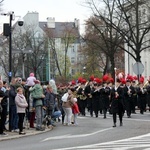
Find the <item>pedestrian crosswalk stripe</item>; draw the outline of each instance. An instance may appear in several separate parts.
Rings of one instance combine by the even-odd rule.
[[[62,150],[76,150],[74,149],[79,150],[129,150],[133,149],[150,150],[150,133],[140,136],[130,138],[114,141],[107,142],[103,143],[95,144],[83,146],[70,147],[66,148],[61,148],[61,149]],[[60,150],[60,149],[55,149],[56,150]]]

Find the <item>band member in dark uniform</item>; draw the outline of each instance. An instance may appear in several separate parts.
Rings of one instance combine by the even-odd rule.
[[[85,86],[86,81],[84,79],[81,83],[81,86],[77,87],[79,88],[75,90],[77,90],[77,98],[80,114],[81,112],[81,115],[85,116],[86,115],[85,110],[87,102],[86,100],[86,96],[84,92]]]
[[[118,78],[115,84],[115,87],[112,88],[111,93],[111,112],[113,115],[113,123],[114,123],[113,127],[116,127],[117,118],[117,114],[119,115],[120,125],[121,126],[123,125],[123,121],[122,117],[123,119],[124,109],[123,94],[124,89],[123,91],[123,89],[120,85],[121,82]]]
[[[146,101],[147,89],[145,88],[143,82],[145,81],[141,78],[140,77],[139,83],[139,87],[137,89],[138,101],[138,105],[140,109],[140,113],[143,114],[144,114],[144,111],[146,111]]]
[[[85,86],[85,88],[84,92],[87,98],[87,106],[88,110],[90,113],[91,117],[93,117],[93,102],[91,93],[93,86],[93,81],[91,80],[89,80],[89,82],[87,86]]]
[[[100,106],[100,84],[96,83],[95,82],[91,92],[92,96],[93,104],[93,108],[95,115],[95,117],[98,117],[98,113]],[[102,86],[101,87],[102,89]]]
[[[147,102],[149,109],[150,112],[150,80],[148,80],[146,84],[147,94]]]
[[[124,88],[124,96],[125,106],[128,119],[129,118],[131,118],[131,113],[132,99],[134,93],[135,95],[135,90],[133,86],[131,86],[131,81],[127,79],[126,82],[126,84]]]
[[[107,111],[109,108],[110,96],[110,92],[111,90],[107,83],[105,82],[104,81],[104,86],[101,91],[102,96],[101,94],[102,102],[102,106],[104,117],[103,117],[105,120]]]

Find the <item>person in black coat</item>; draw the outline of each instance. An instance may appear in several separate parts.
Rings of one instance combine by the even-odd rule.
[[[124,96],[125,106],[127,114],[127,117],[130,118],[131,116],[132,103],[133,99],[133,94],[135,94],[135,88],[131,85],[131,81],[129,80],[126,81],[126,86],[124,88]]]
[[[87,108],[90,113],[91,118],[93,115],[93,101],[91,93],[93,86],[93,82],[90,80],[87,86],[85,86],[85,88],[84,92],[87,98]]]
[[[144,111],[146,111],[146,107],[147,101],[146,103],[147,90],[144,86],[143,82],[141,82],[140,81],[139,86],[137,89],[138,101],[138,106],[140,109],[140,113],[143,114],[144,114]]]
[[[122,117],[123,119],[124,109],[123,94],[123,88],[120,86],[120,82],[121,83],[119,79],[118,78],[115,85],[116,86],[112,88],[111,93],[111,112],[113,115],[113,123],[114,123],[113,127],[116,127],[117,118],[117,114],[119,115],[120,125],[121,126],[123,125],[123,121]]]
[[[102,108],[104,116],[103,118],[105,119],[106,117],[107,110],[109,109],[110,99],[110,94],[111,90],[107,83],[105,81],[104,86],[101,90],[102,105]]]
[[[146,100],[147,100],[147,104],[149,108],[149,112],[150,110],[150,80],[148,80],[145,87],[147,91]]]
[[[7,135],[3,132],[5,128],[5,124],[7,116],[7,108],[8,102],[7,104],[8,92],[8,88],[6,91],[6,88],[4,92],[3,87],[3,81],[0,81],[0,99],[1,97],[0,103],[1,107],[0,118],[0,134],[3,135]]]
[[[16,89],[19,87],[16,83],[16,78],[12,78],[9,92],[9,131],[16,131],[18,128],[18,116],[15,102],[15,98],[17,93],[16,94]]]
[[[53,90],[51,86],[49,84],[46,89],[45,97],[44,100],[44,104],[46,111],[45,117],[43,121],[43,124],[46,125],[46,122],[48,127],[50,126],[48,125],[52,125],[51,119],[52,117],[53,111],[54,113],[55,104],[55,100],[56,96],[53,92]]]
[[[95,117],[98,117],[98,113],[100,109],[100,85],[96,83],[94,83],[94,86],[91,91],[93,104],[93,110],[95,114]]]
[[[79,109],[80,112],[82,116],[86,116],[86,114],[85,110],[87,102],[87,98],[84,92],[84,83],[81,83],[81,87],[80,85],[77,91],[77,98]]]

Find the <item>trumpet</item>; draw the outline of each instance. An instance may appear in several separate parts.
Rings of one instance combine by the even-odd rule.
[[[89,81],[88,80],[85,84],[85,87],[88,85]]]
[[[75,90],[78,91],[79,90],[81,86],[77,86],[79,87]]]
[[[149,81],[148,80],[144,83],[143,88],[145,88],[149,83]]]

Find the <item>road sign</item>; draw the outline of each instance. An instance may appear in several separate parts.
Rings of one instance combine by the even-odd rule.
[[[136,62],[133,66],[133,70],[136,75],[139,75],[143,73],[144,71],[144,65],[140,62]]]
[[[9,77],[12,77],[12,72],[10,72],[8,73]]]

